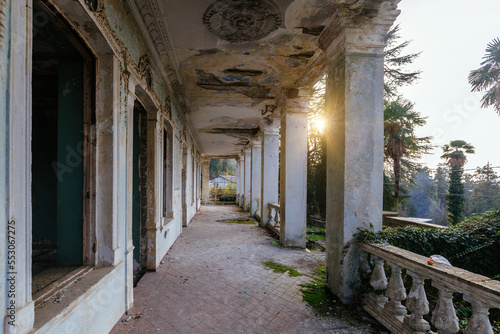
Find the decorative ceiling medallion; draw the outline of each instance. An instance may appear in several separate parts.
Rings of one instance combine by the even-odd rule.
[[[235,43],[245,42],[260,39],[266,36],[273,31],[279,28],[282,23],[282,15],[280,7],[271,0],[215,0],[206,11],[203,18],[203,23],[211,33],[222,39]]]

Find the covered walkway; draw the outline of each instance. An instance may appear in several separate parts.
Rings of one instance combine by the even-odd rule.
[[[288,273],[280,274],[266,268],[262,261],[273,261],[292,267],[305,274],[311,274],[325,259],[325,253],[311,253],[304,250],[287,249],[275,246],[267,231],[257,225],[228,223],[249,216],[234,206],[203,206],[166,255],[157,271],[146,273],[134,291],[134,306],[114,328],[113,333],[301,333],[379,333],[367,323],[354,319],[327,317],[316,317],[312,309],[303,301],[299,284],[310,281],[308,276],[290,277]]]

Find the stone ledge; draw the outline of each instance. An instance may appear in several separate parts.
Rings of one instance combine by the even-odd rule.
[[[436,229],[441,229],[446,227],[444,226],[430,223],[431,219],[416,218],[406,217],[384,216],[383,223],[385,226],[392,227],[406,227],[404,226],[418,227]]]

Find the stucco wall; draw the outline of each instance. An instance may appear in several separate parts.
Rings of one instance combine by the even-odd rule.
[[[128,160],[130,153],[128,147],[130,105],[133,101],[129,94],[129,77],[138,77],[140,87],[147,87],[144,78],[144,66],[148,67],[152,75],[152,88],[147,90],[151,105],[155,105],[158,111],[167,113],[171,93],[153,54],[149,48],[139,26],[136,22],[126,1],[106,0],[96,13],[91,12],[84,1],[53,0],[56,11],[60,11],[98,58],[96,123],[97,151],[96,163],[97,181],[95,217],[97,252],[95,263],[110,268],[106,273],[74,302],[61,312],[56,313],[39,329],[39,333],[107,333],[131,304],[132,278],[131,228],[128,215],[130,205],[127,196],[131,186]],[[25,321],[26,326],[16,328],[5,326],[5,317],[0,317],[0,328],[6,328],[7,333],[27,333],[31,328],[34,310],[31,300],[31,216],[30,177],[26,177],[30,172],[30,121],[31,105],[30,78],[31,2],[24,0],[6,0],[0,0],[0,6],[7,18],[1,21],[5,26],[0,49],[0,247],[7,250],[6,223],[14,218],[26,235],[18,237],[17,261],[19,272],[16,290],[17,321]],[[181,187],[173,187],[173,219],[158,230],[155,236],[156,267],[182,231],[182,216]],[[179,178],[182,165],[182,154],[178,140],[183,133],[190,153],[194,144],[178,107],[173,101],[170,113],[174,134],[174,178]],[[192,173],[187,172],[187,190],[188,220],[196,213],[197,202],[191,199]],[[0,280],[0,312],[6,315],[6,276]],[[28,37],[18,33],[16,43],[10,43],[15,19],[16,31],[28,32]],[[3,274],[8,272],[5,252],[0,252]],[[188,154],[188,171],[191,171],[192,157]],[[12,65],[10,61],[14,55],[18,65]],[[173,179],[173,185],[182,184],[181,180]]]

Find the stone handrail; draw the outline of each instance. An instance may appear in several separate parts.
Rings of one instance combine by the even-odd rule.
[[[431,324],[438,329],[438,333],[456,334],[460,329],[452,298],[454,292],[463,293],[464,300],[472,304],[472,315],[464,334],[470,334],[477,333],[494,334],[488,316],[489,308],[500,308],[500,282],[468,271],[463,269],[440,263],[428,264],[429,258],[392,246],[384,246],[369,244],[359,244],[361,251],[360,267],[363,271],[371,273],[370,282],[373,291],[368,293],[364,300],[364,308],[375,318],[393,333],[431,333],[429,324],[423,317],[430,312],[428,301],[424,287],[424,279],[430,279],[433,285],[439,292],[439,299],[432,313]],[[401,274],[401,269],[406,269],[407,274],[412,277],[412,286],[408,294],[404,286]],[[391,277],[387,280],[384,268],[384,261],[391,269]],[[405,307],[400,303],[406,299]]]
[[[434,224],[432,224],[432,219],[419,218],[407,217],[399,217],[399,214],[397,212],[385,211],[383,213],[383,225],[390,227],[405,227],[403,226],[419,227],[437,229],[444,228],[445,226]]]
[[[435,229],[441,229],[446,227],[444,226],[430,223],[426,222],[423,220],[418,218],[400,217],[385,217],[384,220],[384,224],[385,226],[394,227],[404,226],[419,227]]]
[[[269,221],[268,225],[270,229],[274,231],[279,237],[280,233],[280,205],[275,203],[268,203],[269,209]]]

